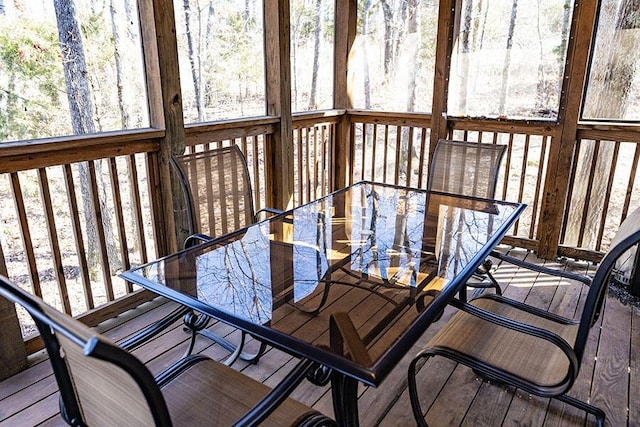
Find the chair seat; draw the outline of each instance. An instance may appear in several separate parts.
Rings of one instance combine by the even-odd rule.
[[[272,390],[263,384],[238,372],[233,369],[211,359],[202,359],[186,369],[162,387],[162,393],[166,400],[173,425],[180,426],[231,426]],[[260,425],[277,427],[294,425],[303,418],[312,414],[318,414],[314,410],[292,399],[288,398]]]
[[[461,353],[478,362],[491,365],[539,385],[548,386],[560,384],[566,377],[569,367],[569,362],[566,356],[559,348],[545,340],[533,337],[484,320],[463,311],[459,311],[431,340],[422,352],[449,353]],[[477,298],[470,303],[482,309],[520,322],[545,329],[562,337],[571,347],[575,343],[579,324],[561,324],[532,314],[500,301],[489,298]]]

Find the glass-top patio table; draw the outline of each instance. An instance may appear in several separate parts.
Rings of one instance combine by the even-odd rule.
[[[464,284],[514,223],[526,206],[522,204],[465,197],[370,182],[360,182],[315,201],[213,240],[125,272],[122,278],[248,332],[258,339],[295,356],[313,360],[326,369],[316,370],[331,379],[336,420],[342,425],[358,425],[357,382],[378,386],[456,294],[464,289]]]

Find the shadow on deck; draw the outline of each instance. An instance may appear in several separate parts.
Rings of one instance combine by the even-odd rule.
[[[420,371],[421,394],[424,398],[423,408],[428,408],[427,419],[431,426],[469,425],[474,426],[526,425],[531,426],[579,426],[596,424],[594,419],[555,400],[541,399],[518,390],[481,380],[470,370],[441,358],[433,358]],[[571,393],[602,408],[607,413],[607,424],[613,426],[635,425],[640,419],[640,332],[640,308],[622,304],[617,298],[611,296],[607,298],[603,317],[593,329],[578,380]],[[64,425],[58,411],[58,392],[46,354],[33,356],[29,369],[0,383],[0,424],[13,426]],[[414,425],[406,385],[407,367],[412,357],[446,321],[454,310],[448,309],[443,318],[429,329],[410,352],[377,389],[360,385],[359,404],[361,426],[396,426]],[[506,296],[570,317],[575,316],[578,302],[586,293],[577,284],[539,276],[531,272],[520,272],[513,266],[499,265],[496,274]],[[157,299],[99,325],[101,332],[118,341],[169,313],[176,306],[161,299]],[[177,322],[173,328],[135,351],[136,355],[147,363],[152,372],[159,373],[186,350],[188,336]],[[256,366],[238,360],[233,367],[260,381],[273,386],[295,365],[295,359],[271,347]],[[328,415],[333,415],[329,385],[321,388],[304,382],[292,396]],[[199,339],[195,351],[221,361],[229,353],[207,340]],[[594,270],[586,263],[559,263],[537,260],[545,265],[583,273]],[[210,327],[220,334],[226,334],[232,339],[238,332],[223,324],[218,323]],[[534,255],[515,250],[510,252],[531,261],[536,261]]]

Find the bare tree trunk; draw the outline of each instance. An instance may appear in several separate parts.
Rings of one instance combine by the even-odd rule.
[[[122,51],[118,26],[118,16],[113,0],[110,0],[109,8],[111,17],[111,25],[114,48],[114,55],[116,70],[116,83],[118,103],[119,107],[122,127],[127,130],[130,126],[130,118],[124,98],[123,65],[122,67],[121,51]]]
[[[563,15],[560,45],[558,51],[558,65],[559,67],[558,74],[561,80],[563,77],[565,62],[565,53],[567,48],[569,31],[570,27],[571,13],[571,0],[565,0],[563,6]]]
[[[499,110],[500,115],[504,115],[506,111],[506,102],[509,89],[511,55],[511,53],[513,42],[513,38],[517,14],[518,0],[513,0],[511,14],[507,39],[507,43],[504,62],[503,64],[502,81],[500,97]]]
[[[137,19],[134,13],[133,0],[124,0],[125,11],[126,21],[127,37],[133,42],[137,43],[138,37],[138,33],[134,30]]]
[[[203,102],[205,107],[213,104],[211,85],[211,72],[210,60],[213,56],[212,51],[214,38],[213,33],[215,14],[215,10],[213,0],[209,0],[204,39],[204,52],[201,52],[201,56],[204,58],[204,62],[206,69],[204,75],[202,75],[200,79],[204,79],[202,85],[204,93],[203,94]]]
[[[407,51],[402,55],[406,55],[407,61],[406,66],[408,70],[406,81],[407,98],[406,111],[410,112],[415,111],[416,91],[416,79],[418,71],[418,54],[420,35],[419,27],[420,19],[419,21],[420,0],[408,0],[407,4],[408,6],[406,38],[404,45]],[[401,159],[399,167],[401,172],[405,175],[407,181],[410,185],[411,171],[408,167],[410,158],[415,154],[409,151],[409,135],[408,128],[403,127],[401,143]],[[406,62],[402,61],[403,65]]]
[[[599,29],[614,28],[613,34],[599,33],[598,43],[601,47],[592,68],[588,91],[594,95],[588,97],[584,115],[591,118],[623,119],[627,109],[631,86],[636,74],[637,54],[640,49],[640,12],[640,0],[623,0],[617,5],[613,0],[602,2],[600,20],[610,19],[611,22],[600,22]],[[581,243],[581,247],[588,247],[594,243],[597,237],[598,225],[605,209],[621,209],[616,206],[604,206],[607,184],[607,179],[589,180],[591,165],[596,162],[595,177],[604,177],[608,175],[614,152],[614,145],[609,143],[601,143],[595,159],[595,143],[588,146],[583,145],[578,162],[574,195],[584,199],[588,185],[591,191],[591,200],[584,200],[585,210],[573,209],[569,215],[565,242],[572,244]],[[586,216],[585,235],[580,243],[579,233],[582,220]]]
[[[316,99],[317,95],[317,85],[319,62],[321,32],[322,0],[316,0],[315,9],[315,20],[314,43],[314,51],[312,72],[312,76],[310,96],[308,107],[309,110],[313,110],[317,109],[317,103]]]
[[[541,22],[540,9],[539,3],[537,6],[537,18],[536,25],[538,45],[539,47],[538,54],[539,58],[537,74],[538,74],[536,89],[536,103],[535,101],[536,108],[540,109],[544,108],[547,104],[546,100],[548,91],[547,90],[547,82],[544,67],[544,53],[542,36],[540,26]]]
[[[191,69],[192,79],[194,87],[194,93],[196,101],[196,106],[198,114],[198,121],[201,122],[205,121],[204,106],[200,84],[200,75],[199,71],[200,67],[199,61],[196,56],[191,25],[191,12],[189,0],[183,0],[183,7],[185,19],[185,24],[187,40],[189,61]]]
[[[460,54],[461,66],[459,76],[457,80],[457,84],[460,89],[460,95],[458,101],[458,112],[463,115],[466,114],[467,108],[468,87],[469,77],[469,56],[471,51],[470,44],[470,37],[473,12],[473,0],[467,0],[460,31],[460,39],[459,37],[461,48]]]
[[[388,80],[392,68],[393,52],[393,13],[391,8],[386,0],[381,0],[381,6],[384,18],[384,66],[385,80]]]
[[[406,44],[408,45],[411,50],[408,56],[413,62],[413,63],[409,65],[409,75],[407,81],[407,100],[406,111],[411,112],[415,110],[416,90],[416,78],[418,70],[418,51],[420,34],[419,33],[419,12],[420,0],[408,0],[408,16]]]
[[[362,35],[363,37],[363,72],[364,86],[365,104],[365,108],[367,109],[371,108],[370,79],[369,74],[368,60],[367,53],[367,44],[369,15],[369,11],[371,7],[371,0],[365,0],[363,11]]]
[[[75,134],[95,133],[93,120],[91,116],[93,109],[88,81],[86,80],[87,70],[79,25],[76,16],[74,1],[54,0],[65,79],[72,127]],[[84,162],[78,165],[82,198],[86,222],[87,244],[87,260],[90,268],[95,269],[99,262],[98,256],[96,223],[93,214],[94,208],[90,191],[88,163]]]
[[[0,140],[5,141],[11,137],[11,132],[10,127],[17,111],[17,103],[18,97],[16,93],[16,73],[13,67],[9,67],[8,74],[8,85],[6,89],[6,95],[5,99],[6,101],[4,110],[0,108]]]

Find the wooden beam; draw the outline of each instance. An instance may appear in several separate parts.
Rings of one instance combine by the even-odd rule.
[[[451,65],[451,59],[454,43],[454,27],[456,10],[459,6],[457,0],[440,0],[439,9],[435,63],[434,87],[433,91],[432,110],[432,117],[430,137],[431,146],[429,159],[431,159],[438,139],[446,137],[448,132],[447,127],[448,93],[448,89]]]
[[[568,190],[569,177],[576,141],[581,104],[588,66],[588,61],[596,20],[597,13],[600,2],[587,2],[575,0],[573,16],[567,50],[567,57],[560,101],[557,133],[551,140],[547,170],[539,220],[538,233],[539,244],[537,253],[539,257],[549,259],[557,256]]]
[[[159,194],[153,192],[151,196],[158,199],[153,202],[154,206],[162,208],[156,213],[155,220],[156,234],[161,240],[157,242],[159,254],[165,254],[177,251],[178,247],[175,223],[169,160],[172,155],[184,152],[185,136],[176,35],[173,0],[141,0],[139,4],[140,19],[150,113],[150,124],[152,128],[165,129],[165,135],[160,144],[157,166],[159,170],[157,176],[160,182],[151,184],[154,188],[158,184]]]
[[[349,73],[350,57],[357,30],[357,0],[335,0],[334,66],[334,108],[347,110],[353,107],[350,94],[355,89],[350,86]],[[352,157],[350,135],[351,122],[349,114],[345,114],[337,125],[334,142],[332,163],[333,165],[333,173],[330,188],[330,192],[346,186],[351,175]]]
[[[266,191],[266,205],[282,209],[288,209],[293,207],[293,167],[294,161],[293,150],[291,104],[290,28],[290,4],[288,0],[265,0],[264,5],[265,60],[267,116],[278,116],[280,120],[279,125],[274,133],[267,137],[265,160],[265,170],[266,182],[272,184]]]
[[[0,380],[3,380],[27,368],[27,354],[21,331],[20,324],[18,320],[15,305],[4,298],[0,297],[0,341],[2,344],[2,352],[0,352]],[[6,277],[8,276],[3,250],[0,244],[0,274]]]

